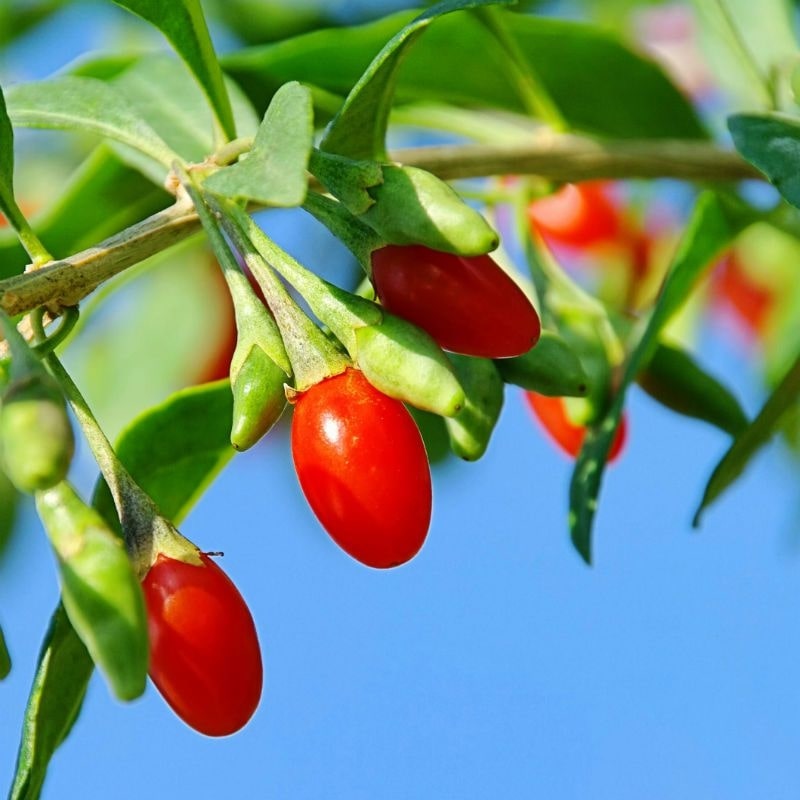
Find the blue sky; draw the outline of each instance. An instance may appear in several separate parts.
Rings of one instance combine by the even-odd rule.
[[[635,799],[797,797],[800,785],[794,760],[800,748],[800,648],[796,465],[777,443],[765,450],[738,485],[711,509],[699,533],[688,525],[706,477],[727,445],[723,433],[665,412],[636,388],[631,392],[629,442],[623,457],[607,472],[596,529],[596,567],[587,569],[572,550],[566,531],[566,496],[571,464],[545,440],[512,387],[487,457],[474,464],[450,463],[434,471],[434,520],[427,544],[410,564],[386,573],[363,568],[336,548],[318,526],[302,498],[291,465],[285,425],[252,451],[235,458],[183,526],[184,532],[205,550],[225,550],[223,565],[247,599],[256,620],[264,654],[266,681],[261,707],[247,729],[225,741],[202,738],[175,718],[152,686],[132,705],[118,704],[95,675],[79,724],[54,759],[44,798],[260,797],[281,800],[535,797]],[[46,537],[28,508],[9,556],[0,563],[0,616],[16,665],[0,689],[0,786],[10,783],[23,711],[41,638],[58,593]],[[707,330],[702,339],[701,356],[738,389],[751,412],[762,398],[754,367],[731,345]],[[287,232],[301,258],[303,236]]]

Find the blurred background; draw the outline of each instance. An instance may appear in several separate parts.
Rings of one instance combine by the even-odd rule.
[[[794,759],[800,747],[800,624],[800,551],[797,461],[782,439],[765,449],[740,482],[709,511],[699,532],[689,525],[709,473],[729,444],[717,429],[669,413],[635,386],[629,394],[627,447],[605,477],[596,527],[596,565],[587,569],[569,543],[566,519],[571,460],[554,447],[532,415],[521,390],[509,385],[503,414],[486,457],[472,465],[445,457],[434,465],[434,519],[426,546],[412,562],[388,573],[365,569],[340,551],[321,530],[303,499],[291,467],[287,418],[260,445],[232,461],[181,527],[203,550],[225,550],[222,565],[250,604],[263,648],[266,682],[260,710],[244,731],[226,740],[206,739],[182,725],[153,688],[129,706],[116,702],[95,674],[80,719],[53,761],[44,798],[230,797],[371,799],[523,797],[592,798],[795,798],[800,790]],[[126,275],[88,300],[86,322],[63,356],[112,439],[131,418],[182,386],[221,376],[230,347],[230,310],[213,261],[197,238]],[[797,307],[797,241],[754,228],[716,268],[674,334],[692,343],[700,361],[728,383],[753,415],[785,361],[787,315]],[[111,3],[3,0],[0,10],[0,84],[43,78],[94,51],[165,49],[159,34]],[[602,23],[636,50],[656,59],[694,101],[712,130],[724,131],[724,112],[750,102],[717,78],[719,59],[689,5],[615,1],[524,3],[526,12]],[[11,782],[22,718],[42,636],[58,596],[53,559],[30,503],[22,505],[0,560],[0,617],[15,667],[0,687],[0,785]],[[599,184],[599,190],[631,234],[622,245],[605,242],[577,249],[554,240],[553,251],[573,276],[612,304],[629,297],[631,275],[645,276],[656,288],[694,198],[689,187],[667,182]],[[220,52],[325,26],[351,25],[411,6],[408,2],[219,0],[207,5]],[[18,138],[18,193],[35,219],[91,150],[72,135],[22,131]],[[353,286],[356,269],[345,249],[312,219],[296,211],[269,211],[258,218],[277,242],[326,277]],[[88,495],[97,473],[84,447],[74,469],[75,483]],[[141,217],[165,202],[141,189]],[[403,129],[392,140],[397,146],[420,142],[418,131]],[[747,189],[758,202],[775,202],[768,188]],[[61,224],[69,226],[70,208],[60,209]],[[129,223],[106,219],[111,232]],[[510,240],[506,258],[519,260]]]

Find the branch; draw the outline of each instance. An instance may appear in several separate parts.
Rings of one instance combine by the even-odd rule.
[[[556,181],[573,182],[598,178],[630,179],[635,178],[669,178],[703,181],[736,181],[746,179],[763,179],[763,175],[733,151],[726,151],[711,143],[683,140],[601,141],[566,135],[513,145],[461,145],[411,148],[392,153],[395,161],[423,168],[446,180],[508,174],[529,174]]]
[[[499,146],[475,145],[440,146],[397,150],[392,155],[397,162],[422,167],[446,179],[512,174],[529,174],[559,181],[577,181],[593,178],[649,178],[664,177],[703,181],[732,181],[764,177],[734,152],[725,151],[710,143],[670,140],[600,142],[573,136],[557,136],[547,140]],[[60,307],[75,305],[102,283],[129,267],[177,243],[200,229],[199,220],[183,200],[92,247],[66,258],[0,282],[0,308],[10,315],[25,313],[43,305],[57,312]]]

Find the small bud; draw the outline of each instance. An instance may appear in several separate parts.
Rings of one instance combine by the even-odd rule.
[[[464,388],[466,399],[464,407],[456,416],[445,420],[452,450],[458,456],[468,461],[477,460],[485,453],[502,408],[504,397],[504,385],[496,366],[492,360],[452,354],[450,358],[455,367],[458,378]]]
[[[74,451],[74,437],[67,413],[64,399],[57,386],[46,374],[37,372],[13,381],[5,392],[0,409],[0,452],[7,475],[20,491],[31,492],[48,488],[63,480],[67,473]]]
[[[272,427],[280,417],[286,405],[284,386],[287,375],[259,346],[253,344],[232,379],[233,405],[231,444],[239,451],[247,450],[259,441]]]

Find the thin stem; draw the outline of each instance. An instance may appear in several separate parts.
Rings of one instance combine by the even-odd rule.
[[[103,431],[82,394],[55,354],[51,352],[44,356],[44,360],[51,374],[57,379],[69,402],[110,491],[118,514],[128,550],[135,564],[145,562],[149,565],[149,555],[151,551],[153,527],[160,518],[155,504],[136,482],[118,458],[110,442]],[[42,323],[42,315],[40,311],[33,314],[33,327],[37,340],[45,341],[46,337]]]
[[[77,306],[66,308],[61,318],[59,326],[54,333],[50,334],[44,341],[41,341],[33,347],[37,354],[41,357],[50,352],[55,350],[69,335],[75,326],[79,318],[79,310]],[[41,317],[39,317],[40,321],[41,326]],[[38,316],[34,313],[34,317]]]
[[[254,137],[240,137],[226,143],[217,150],[212,159],[214,163],[223,166],[234,162],[242,155],[251,149],[254,141]]]
[[[203,200],[201,188],[193,182],[189,175],[179,164],[174,169],[195,207],[224,276],[234,305],[237,334],[237,347],[231,363],[230,374],[233,382],[241,365],[239,359],[240,347],[255,340],[268,356],[290,377],[292,370],[277,324],[256,294],[240,267],[223,233],[220,222]]]
[[[32,260],[34,268],[53,260],[51,255],[33,230],[17,204],[12,198],[8,198],[9,202],[5,208],[9,221],[15,231],[20,242]]]
[[[272,269],[271,264],[289,257],[264,234],[246,212],[233,203],[208,196],[207,200],[211,208],[219,214],[224,228],[264,292],[279,328],[292,366],[296,390],[303,391],[331,376],[344,371],[350,363],[348,358],[338,350],[319,328],[308,318],[291,297]]]
[[[510,174],[530,174],[557,181],[578,181],[593,178],[644,178],[669,177],[701,181],[733,181],[750,178],[763,179],[763,175],[733,152],[725,152],[711,143],[666,140],[601,142],[574,136],[555,136],[550,138],[505,145],[466,145],[417,148],[395,151],[391,157],[397,162],[424,168],[444,179],[452,179]],[[13,317],[42,305],[61,307],[75,305],[98,286],[128,268],[194,234],[200,227],[199,219],[185,198],[166,209],[86,250],[33,271],[0,281],[0,308]]]
[[[27,221],[23,225],[17,229],[18,238],[28,254],[31,258],[33,267],[36,268],[53,260],[52,256],[37,236]]]

